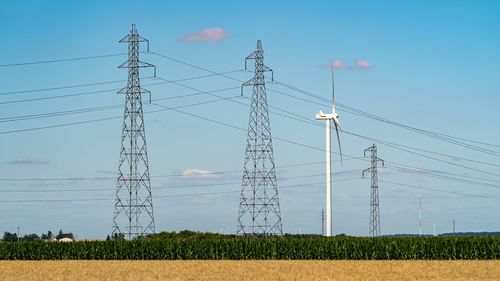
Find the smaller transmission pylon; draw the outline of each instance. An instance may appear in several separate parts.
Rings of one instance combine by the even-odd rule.
[[[369,235],[374,237],[379,236],[381,232],[380,227],[379,197],[378,188],[378,162],[381,162],[384,167],[384,160],[377,157],[377,148],[375,144],[374,144],[368,148],[364,152],[364,157],[367,157],[367,152],[371,152],[371,167],[363,170],[362,175],[364,178],[365,172],[370,171],[371,173],[371,184],[370,207],[370,214],[369,231]]]

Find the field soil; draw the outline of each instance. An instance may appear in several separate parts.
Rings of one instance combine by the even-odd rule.
[[[355,280],[454,280],[500,280],[500,261],[283,261],[197,261],[0,261],[0,280],[4,281],[19,280],[48,280],[52,281],[69,280],[118,280],[122,281],[135,280],[145,281],[150,280],[256,280],[270,281],[279,280],[287,281],[298,280],[342,280],[346,281]]]

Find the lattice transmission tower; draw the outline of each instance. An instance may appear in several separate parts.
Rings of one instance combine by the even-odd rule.
[[[380,229],[380,220],[379,203],[378,180],[378,162],[381,162],[384,167],[384,161],[377,157],[377,148],[375,143],[364,151],[364,156],[367,157],[367,152],[371,152],[371,167],[366,169],[362,172],[363,178],[366,171],[371,171],[371,189],[370,202],[370,211],[369,234],[371,236],[379,236],[381,232]]]
[[[143,89],[140,85],[139,68],[150,67],[156,67],[151,64],[139,61],[139,42],[146,42],[149,52],[149,41],[138,35],[135,25],[133,23],[130,33],[121,39],[119,43],[128,43],[128,60],[118,68],[128,68],[128,77],[127,86],[117,93],[125,95],[124,112],[118,173],[112,232],[113,236],[117,234],[122,235],[129,239],[154,233],[155,229],[149,169],[143,111],[142,94],[151,94],[148,90]]]
[[[262,45],[260,40],[258,40],[256,50],[245,59],[245,70],[247,65],[247,60],[253,59],[255,62],[254,77],[242,85],[242,96],[244,86],[253,86],[247,136],[246,155],[244,161],[243,178],[242,180],[237,233],[240,235],[254,235],[259,236],[278,235],[282,235],[282,225],[276,176],[271,132],[264,73],[272,70],[264,65],[264,59]]]

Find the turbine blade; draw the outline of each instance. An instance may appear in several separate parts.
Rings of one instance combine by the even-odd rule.
[[[334,68],[332,64],[331,70],[332,86],[332,103],[334,106],[335,102],[335,92],[334,75]]]
[[[336,127],[338,127],[341,131],[342,129],[339,122],[337,117],[334,116],[333,119],[333,121]]]
[[[339,122],[334,122],[335,127],[336,131],[337,138],[339,147],[339,151],[341,160],[341,166],[343,163],[343,158],[340,139],[339,133],[340,127],[341,126],[337,123]]]

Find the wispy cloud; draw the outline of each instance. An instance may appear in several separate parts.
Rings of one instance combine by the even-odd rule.
[[[339,69],[340,70],[367,70],[371,69],[375,66],[374,65],[363,59],[359,59],[355,60],[353,64],[349,64],[339,59],[338,59],[330,61],[328,64],[324,65],[329,68]]]
[[[209,170],[199,169],[187,169],[182,172],[183,177],[192,178],[219,178],[221,177],[220,173],[214,172]]]
[[[104,174],[113,175],[117,175],[119,174],[115,171],[107,170],[96,170],[95,172],[98,174]]]
[[[340,60],[332,60],[327,66],[331,68],[338,69],[342,69],[347,68],[347,65],[343,62]]]
[[[49,161],[47,160],[35,159],[20,157],[16,157],[15,159],[7,163],[10,163],[8,164],[23,165],[45,165],[49,163]]]
[[[213,27],[215,28],[207,28],[195,33],[187,34],[180,37],[181,41],[192,42],[212,42],[221,41],[225,39],[229,36],[229,33],[223,29],[218,27]]]
[[[361,70],[365,70],[373,68],[373,65],[368,62],[367,60],[359,59],[355,61],[355,66],[356,68]]]

